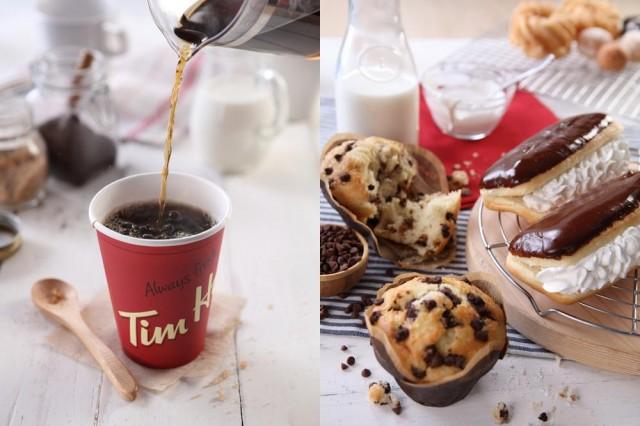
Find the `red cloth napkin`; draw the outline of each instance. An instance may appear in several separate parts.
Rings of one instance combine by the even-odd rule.
[[[419,145],[430,150],[442,160],[449,175],[455,170],[464,170],[468,173],[471,195],[462,198],[462,208],[471,208],[479,195],[479,183],[486,169],[492,165],[500,156],[550,124],[557,122],[557,117],[531,93],[522,90],[518,90],[501,122],[489,136],[479,141],[468,141],[460,140],[442,133],[433,120],[423,95],[421,93]]]

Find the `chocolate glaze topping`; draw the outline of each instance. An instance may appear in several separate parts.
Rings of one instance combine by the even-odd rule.
[[[510,243],[509,250],[511,254],[522,257],[557,258],[567,255],[572,255],[579,249],[608,228],[634,211],[640,206],[640,173],[630,173],[609,182],[587,195],[579,197],[564,205],[562,209],[552,214],[518,234]]]
[[[528,139],[507,153],[486,171],[481,182],[481,188],[490,189],[501,187],[513,187],[527,182],[542,173],[548,171],[582,148],[602,130],[610,124],[610,120],[603,121],[607,115],[600,113],[591,113],[568,118],[546,128]]]

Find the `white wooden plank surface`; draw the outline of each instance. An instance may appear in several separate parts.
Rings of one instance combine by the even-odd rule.
[[[367,339],[322,335],[320,356],[321,394],[321,424],[327,426],[360,424],[397,425],[444,425],[448,426],[489,425],[494,424],[491,412],[496,403],[501,400],[514,405],[514,417],[510,424],[516,425],[543,424],[536,419],[541,411],[557,407],[548,424],[565,425],[615,425],[640,425],[640,410],[637,396],[640,391],[640,378],[623,376],[594,369],[570,362],[564,362],[559,366],[553,361],[519,357],[508,357],[502,361],[485,377],[465,400],[448,408],[426,408],[408,399],[376,361]],[[467,43],[469,39],[422,39],[410,41],[418,73],[444,58],[456,49]],[[375,406],[366,400],[367,384],[375,379],[388,381],[393,384],[405,408],[399,417],[390,410]],[[321,42],[321,96],[333,97],[335,63],[340,43],[338,38],[323,38]],[[556,397],[558,392],[566,385],[577,389],[581,399],[571,406]],[[545,100],[549,107],[558,114],[566,115],[567,108],[576,108],[560,102]],[[352,353],[357,359],[356,366],[343,373],[339,365]],[[363,367],[370,368],[374,375],[366,380],[360,374]],[[350,349],[348,353],[340,352],[340,346],[346,343]],[[542,403],[541,407],[533,409],[533,403]]]

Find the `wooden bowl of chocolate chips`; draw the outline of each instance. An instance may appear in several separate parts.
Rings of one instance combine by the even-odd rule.
[[[335,296],[348,291],[360,280],[366,270],[369,254],[369,248],[366,240],[360,233],[343,225],[329,224],[321,224],[320,229],[320,297]]]

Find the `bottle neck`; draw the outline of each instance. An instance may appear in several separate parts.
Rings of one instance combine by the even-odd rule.
[[[402,31],[402,26],[400,16],[399,0],[349,0],[349,13],[350,17],[349,26],[359,28],[366,29],[370,31]]]

